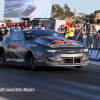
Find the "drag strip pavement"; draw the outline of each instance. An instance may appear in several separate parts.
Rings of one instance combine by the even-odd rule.
[[[0,90],[0,98],[6,98],[3,100],[100,100],[100,69],[98,65],[92,65],[86,66],[81,69],[78,69],[78,70],[73,67],[61,68],[58,67],[54,68],[50,67],[43,67],[41,68],[39,67],[34,70],[29,69],[31,68],[24,67],[8,66],[0,65],[0,89],[3,88],[34,88],[35,91],[33,92],[1,92]]]

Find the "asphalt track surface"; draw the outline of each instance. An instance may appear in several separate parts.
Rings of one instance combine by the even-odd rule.
[[[32,88],[35,90],[31,92],[19,92],[21,91],[13,92],[5,92],[0,90],[0,100],[100,100],[100,66],[98,65],[92,65],[84,66],[84,67],[80,69],[76,69],[73,67],[62,68],[60,67],[37,67],[37,68],[33,70],[27,67],[17,66],[10,66],[0,65],[0,89],[3,88],[28,88],[26,89]]]

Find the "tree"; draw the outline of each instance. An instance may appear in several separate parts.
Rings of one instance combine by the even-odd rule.
[[[5,19],[2,21],[6,23],[7,21],[7,19]]]
[[[95,18],[96,15],[92,13],[90,15],[86,15],[86,18],[91,18],[89,19]]]
[[[97,10],[93,13],[96,15],[98,13],[100,13],[100,10]]]
[[[70,9],[67,4],[64,4],[64,9],[66,17],[69,17],[67,18],[71,17],[72,12],[71,14]]]
[[[81,23],[81,21],[79,20],[75,20],[75,23]]]
[[[91,15],[86,15],[86,18],[89,18],[90,16]]]
[[[70,9],[67,4],[64,4],[64,8],[65,12],[69,11],[70,13]]]
[[[56,4],[52,6],[52,19],[59,19],[62,14],[64,13],[63,8],[61,8],[61,6],[57,4]]]
[[[68,18],[74,15],[74,13],[70,11],[70,9],[67,4],[64,4],[64,5],[63,9],[60,5],[56,4],[52,6],[52,18],[53,20],[58,19],[63,19],[67,17]]]
[[[10,19],[4,19],[4,20],[5,23],[9,23],[14,22]]]
[[[95,15],[92,13],[91,12],[90,18],[95,18]]]

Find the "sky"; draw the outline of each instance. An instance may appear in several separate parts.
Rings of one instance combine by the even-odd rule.
[[[67,4],[72,12],[74,12],[74,8],[76,8],[76,13],[84,13],[89,14],[94,13],[95,10],[100,10],[100,0],[53,0],[53,4],[58,4],[62,7],[64,7],[64,4]],[[6,0],[0,0],[1,4],[0,2],[0,20],[3,21],[4,17],[4,1]],[[16,22],[20,21],[19,20],[19,18],[9,18],[10,19],[11,19]],[[8,18],[4,18],[7,19],[8,19]]]

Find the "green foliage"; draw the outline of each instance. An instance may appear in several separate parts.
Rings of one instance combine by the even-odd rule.
[[[92,13],[91,12],[90,18],[95,18],[95,15]]]
[[[8,21],[5,19],[2,21],[6,23]]]
[[[79,20],[75,20],[74,23],[81,23],[81,21]]]
[[[52,6],[52,20],[58,19],[62,19],[68,17],[68,18],[74,15],[74,13],[70,11],[70,9],[67,4],[64,4],[64,5],[63,9],[60,5],[56,4]]]
[[[68,18],[74,15],[74,13],[70,11],[70,9],[68,5],[66,4],[65,3],[63,8],[62,9],[60,5],[56,4],[52,6],[52,19],[62,19],[66,17]],[[86,15],[86,18],[91,18],[89,19],[95,18],[96,14],[100,13],[100,10],[96,10],[95,12],[90,14],[91,15],[87,15],[83,13],[79,13],[80,15],[84,15],[82,14]],[[79,21],[79,23],[80,23],[80,22]]]
[[[92,13],[90,15],[86,15],[86,18],[91,18],[89,19],[95,18],[96,15]]]
[[[66,13],[67,11],[70,12],[70,9],[67,4],[64,4],[64,9]]]
[[[98,13],[100,13],[100,10],[97,10],[93,13],[96,15]]]
[[[96,14],[100,13],[100,10],[95,10],[97,11],[93,11],[95,12],[90,14],[91,15],[86,15],[86,18],[91,18],[89,19],[94,18],[95,18]]]
[[[61,6],[56,4],[52,6],[52,19],[59,19],[59,18],[64,12],[62,7],[61,9]]]
[[[14,22],[10,19],[4,19],[4,20],[5,23],[9,23]]]

